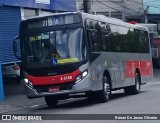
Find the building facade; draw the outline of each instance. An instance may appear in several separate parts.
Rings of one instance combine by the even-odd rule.
[[[159,8],[160,4],[160,0],[143,0],[144,3],[144,7],[146,10],[148,5],[148,13],[153,14],[160,14],[160,6]]]
[[[121,19],[125,21],[136,20],[141,21],[142,17],[144,13],[143,4],[143,0],[91,0],[91,10],[93,14],[102,14],[106,16],[113,17]],[[83,11],[83,0],[77,0],[77,10],[79,11]]]
[[[147,9],[147,21],[148,23],[152,23],[157,24],[157,29],[160,36],[160,0],[144,0],[144,9]]]
[[[13,40],[19,33],[19,25],[21,20],[33,17],[34,16],[38,16],[42,14],[53,13],[57,12],[72,11],[76,11],[76,1],[74,0],[31,0],[0,0],[0,59],[2,64],[6,64],[10,63],[17,62],[17,60],[14,55],[13,52]]]

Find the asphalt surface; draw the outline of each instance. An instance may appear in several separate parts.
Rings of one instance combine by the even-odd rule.
[[[60,101],[57,107],[55,108],[48,108],[43,98],[38,99],[34,99],[34,102],[35,103],[30,103],[28,106],[28,102],[32,102],[33,100],[25,99],[26,105],[25,107],[22,100],[21,99],[22,106],[19,108],[12,110],[6,112],[6,113],[11,114],[160,114],[160,75],[160,70],[154,70],[154,76],[153,80],[145,85],[143,85],[141,89],[141,93],[137,95],[125,95],[124,91],[122,90],[114,91],[110,101],[106,103],[98,103],[92,102],[86,98],[85,97],[81,98],[71,99]],[[148,123],[155,122],[159,123],[159,121],[151,121],[153,120],[147,121],[126,121],[122,120],[118,121],[114,120],[116,121],[108,121],[106,122],[113,123],[119,123],[123,122],[128,123],[128,122],[133,123],[137,122],[142,123]],[[54,123],[62,123],[66,122],[71,123],[75,121],[73,121],[67,120],[60,121],[55,120],[54,119]],[[90,122],[94,123],[99,122],[105,122],[107,121],[100,120],[101,121],[97,121],[93,120],[95,121],[86,121],[84,122],[90,123]],[[53,121],[45,121],[48,123]],[[77,122],[83,122],[81,121],[76,121]],[[18,104],[18,99],[17,102]]]
[[[112,96],[110,101],[106,103],[98,103],[92,102],[86,98],[81,98],[71,99],[60,101],[57,107],[53,109],[54,108],[48,108],[44,101],[42,102],[37,102],[37,105],[33,105],[28,107],[22,107],[24,108],[11,112],[13,111],[11,111],[7,113],[22,114],[22,113],[29,114],[160,114],[160,97],[159,99],[160,91],[160,82],[151,82],[147,84],[143,86],[142,85],[141,93],[137,95],[124,95],[126,94],[122,91],[124,90],[115,91]]]

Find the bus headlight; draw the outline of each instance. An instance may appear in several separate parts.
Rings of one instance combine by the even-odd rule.
[[[88,73],[89,72],[85,71],[82,73],[82,78],[86,77]]]
[[[76,82],[77,83],[83,79],[88,75],[88,71],[85,71],[78,76],[77,75]]]
[[[82,77],[82,75],[78,75],[80,76],[77,76],[76,81],[76,83],[80,81],[81,81]]]
[[[30,81],[26,78],[25,77],[24,81],[27,85],[29,82]]]

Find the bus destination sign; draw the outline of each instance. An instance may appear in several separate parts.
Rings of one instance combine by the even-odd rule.
[[[78,15],[74,14],[70,15],[66,15],[54,16],[50,16],[46,18],[42,18],[37,20],[38,19],[32,20],[34,21],[29,21],[28,24],[28,28],[31,29],[38,28],[47,27],[59,25],[72,24],[81,22],[80,21],[80,17]]]

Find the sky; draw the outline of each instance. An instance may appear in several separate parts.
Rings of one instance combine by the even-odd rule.
[[[160,0],[143,0],[144,2],[144,6],[146,9],[146,5],[149,5],[149,14],[160,14]],[[156,9],[156,7],[157,7],[157,8]]]

